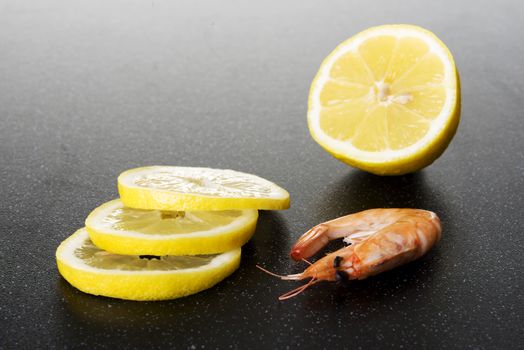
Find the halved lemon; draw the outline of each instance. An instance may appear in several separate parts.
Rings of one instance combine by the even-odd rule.
[[[324,61],[311,86],[309,98],[308,123],[311,135],[321,146],[338,159],[350,165],[380,175],[397,175],[416,171],[430,164],[443,153],[456,131],[460,117],[460,91],[458,74],[452,55],[446,46],[430,31],[411,25],[385,25],[368,29],[356,35],[339,45]]]
[[[118,188],[122,202],[128,207],[143,209],[172,210],[181,211],[210,210],[225,210],[258,209],[273,210],[289,208],[289,193],[274,183],[257,176],[236,171],[206,168],[165,166],[151,166],[127,170],[118,177]]]
[[[193,294],[213,286],[235,271],[240,264],[241,249],[237,248],[221,254],[194,256],[134,256],[113,254],[102,250],[95,246],[91,241],[86,230],[82,228],[61,243],[56,252],[57,263],[59,272],[71,285],[84,292],[91,294],[130,300],[160,300],[171,299]]]
[[[129,255],[190,255],[219,253],[240,247],[250,239],[255,231],[258,215],[258,210],[198,211],[165,211],[136,209],[125,207],[121,200],[116,199],[102,205],[91,212],[85,222],[86,228],[93,243],[100,248],[113,253]]]

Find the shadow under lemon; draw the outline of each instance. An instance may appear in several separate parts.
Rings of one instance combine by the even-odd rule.
[[[442,197],[437,190],[430,185],[423,171],[396,177],[374,175],[361,171],[353,171],[346,176],[326,189],[325,194],[319,201],[318,206],[326,208],[327,220],[363,210],[375,208],[412,208],[432,210],[438,214],[444,208],[444,204],[440,202]]]
[[[192,295],[176,299],[164,301],[132,301],[87,294],[78,290],[61,277],[58,279],[57,286],[58,295],[62,297],[60,301],[73,319],[80,324],[91,324],[96,329],[112,326],[118,326],[133,330],[141,330],[145,323],[152,323],[156,325],[169,327],[186,326],[198,327],[205,320],[197,316],[209,309],[221,309],[227,314],[227,310],[238,310],[239,305],[256,298],[260,290],[270,281],[265,274],[261,273],[255,266],[259,261],[259,257],[263,256],[265,261],[279,267],[287,258],[287,251],[289,247],[289,235],[284,221],[279,213],[270,211],[260,211],[256,232],[250,242],[243,246],[240,267],[230,276],[211,288]],[[273,283],[280,281],[274,279]]]

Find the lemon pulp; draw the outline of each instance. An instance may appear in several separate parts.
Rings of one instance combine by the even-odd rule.
[[[92,211],[86,220],[86,227],[93,242],[99,247],[110,252],[129,255],[145,254],[156,255],[188,255],[218,253],[227,251],[242,246],[251,238],[255,230],[258,216],[257,210],[195,211],[168,211],[135,209],[126,207],[119,199],[104,204]]]
[[[135,231],[148,234],[168,235],[177,234],[182,234],[207,231],[221,227],[227,226],[246,215],[246,211],[238,210],[212,211],[171,211],[149,210],[134,209],[123,206],[120,200],[111,201],[111,210],[107,212],[105,216],[100,219],[100,226],[112,230],[124,232],[125,231]],[[256,216],[256,213],[252,209],[249,213],[251,217]]]
[[[85,239],[81,245],[75,249],[73,254],[79,259],[83,260],[86,265],[103,270],[140,271],[149,271],[153,270],[160,271],[168,271],[189,269],[209,264],[217,255],[176,256],[133,255],[121,255],[107,252],[102,250],[93,244],[90,239]]]
[[[152,166],[128,170],[122,173],[118,179],[120,197],[126,206],[135,208],[179,211],[247,209],[285,209],[289,207],[289,194],[283,189],[271,182],[257,176],[236,171],[219,169],[165,166]]]

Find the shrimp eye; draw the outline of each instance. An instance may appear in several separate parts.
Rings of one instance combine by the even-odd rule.
[[[341,256],[336,256],[334,259],[333,266],[335,269],[339,267],[340,267],[340,265],[343,259]]]
[[[337,270],[335,273],[336,280],[339,282],[347,282],[349,281],[349,277],[347,273],[348,272],[342,271]]]

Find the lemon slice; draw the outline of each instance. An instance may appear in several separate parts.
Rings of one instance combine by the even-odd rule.
[[[121,201],[117,199],[104,204],[92,211],[86,219],[86,228],[93,243],[100,248],[113,253],[132,255],[189,255],[221,253],[241,246],[249,240],[255,231],[258,214],[257,210],[201,211],[165,211],[134,209],[125,207]]]
[[[236,171],[205,168],[165,166],[151,166],[127,170],[118,177],[118,188],[122,202],[129,207],[143,209],[174,210],[180,211],[246,209],[264,209],[268,210],[285,209],[289,207],[289,193],[275,184],[257,176]]]
[[[165,300],[190,295],[211,287],[222,280],[236,270],[240,264],[241,249],[237,248],[221,254],[196,256],[161,256],[163,257],[121,255],[109,253],[98,248],[91,241],[86,230],[82,228],[61,243],[56,252],[57,263],[60,274],[72,285],[82,291],[91,294],[131,300]]]
[[[324,148],[335,157],[348,164],[379,175],[396,175],[416,171],[430,164],[443,153],[456,131],[460,116],[460,92],[458,74],[450,50],[432,33],[419,27],[410,25],[384,25],[363,31],[339,45],[324,61],[311,86],[309,98],[308,123],[311,135]]]

